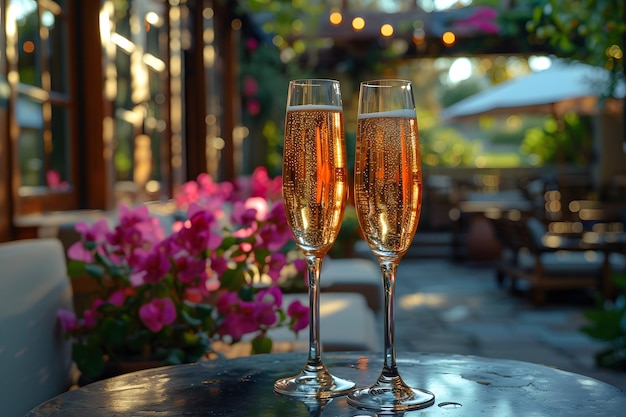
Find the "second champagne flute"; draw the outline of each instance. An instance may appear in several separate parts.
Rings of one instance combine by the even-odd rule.
[[[412,243],[419,221],[422,197],[421,167],[416,113],[410,81],[400,80],[380,80],[361,83],[359,96],[355,164],[355,205],[360,226],[366,241],[381,265],[385,299],[384,330],[384,361],[383,368],[377,380],[371,387],[354,390],[348,394],[347,402],[356,407],[394,412],[427,407],[434,403],[434,395],[428,391],[408,386],[401,377],[397,369],[394,342],[394,298],[396,271],[399,262]]]
[[[306,257],[310,311],[309,320],[309,342],[308,359],[299,374],[276,381],[274,387],[276,392],[290,396],[327,398],[344,394],[354,387],[354,383],[331,375],[321,359],[319,312],[320,272],[323,258],[334,242],[339,232],[347,197],[347,174],[342,105],[339,82],[334,80],[308,79],[290,81],[287,102],[282,178],[284,203],[288,222],[297,244]]]

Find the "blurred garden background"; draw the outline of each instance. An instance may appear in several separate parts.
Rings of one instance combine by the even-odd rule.
[[[554,0],[399,0],[195,0],[160,2],[151,0],[103,0],[98,2],[5,0],[0,2],[4,25],[0,72],[0,147],[1,177],[0,237],[4,240],[35,236],[42,225],[63,223],[61,212],[112,209],[119,203],[168,202],[183,183],[205,172],[217,181],[232,180],[264,165],[272,177],[280,174],[286,94],[289,79],[314,77],[339,79],[342,89],[349,160],[354,153],[357,87],[362,80],[380,78],[405,78],[414,82],[426,189],[426,203],[421,229],[451,229],[457,203],[467,199],[467,192],[495,193],[524,187],[541,178],[543,191],[558,187],[567,199],[616,200],[624,199],[624,70],[625,6],[620,0],[578,0],[565,3]],[[518,94],[497,93],[506,84],[569,65],[573,62],[594,69],[590,80],[561,78],[547,85],[565,93],[540,103],[497,104],[502,97],[514,102]],[[489,93],[496,97],[491,110],[468,112],[465,100]],[[553,88],[538,86],[525,89],[527,98],[550,92]],[[463,115],[455,111],[465,104]]]

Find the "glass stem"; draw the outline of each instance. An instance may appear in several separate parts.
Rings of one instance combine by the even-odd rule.
[[[396,278],[397,263],[392,261],[381,261],[380,264],[382,273],[384,293],[384,304],[385,309],[384,314],[384,362],[382,374],[386,376],[394,376],[398,375],[396,361],[396,357],[394,341],[394,316],[395,312],[394,303],[394,298]]]
[[[309,313],[309,351],[308,355],[307,366],[316,368],[321,365],[320,325],[319,321],[320,313],[320,274],[322,263],[322,259],[316,256],[308,255],[306,258],[308,275]]]

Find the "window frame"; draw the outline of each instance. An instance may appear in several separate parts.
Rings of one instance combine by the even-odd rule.
[[[77,160],[76,85],[76,61],[75,48],[70,47],[75,43],[73,0],[66,0],[63,8],[57,1],[37,1],[37,14],[39,24],[37,58],[40,67],[37,72],[38,85],[25,84],[18,77],[18,54],[19,42],[18,33],[8,33],[6,38],[8,83],[10,88],[9,109],[13,109],[9,117],[10,168],[11,190],[13,205],[13,216],[18,217],[37,213],[77,209],[79,198],[79,189]],[[52,108],[58,106],[65,109],[67,123],[64,141],[64,147],[67,153],[68,175],[66,179],[69,184],[68,189],[53,189],[46,185],[26,186],[22,184],[22,175],[18,161],[20,156],[19,146],[20,136],[23,126],[20,126],[16,112],[17,104],[22,96],[42,105],[42,118],[41,145],[43,149],[52,145]],[[62,41],[66,52],[67,92],[53,91],[47,57],[49,38],[49,30],[42,22],[42,17],[45,12],[52,12],[49,7],[57,5],[60,11],[54,15],[61,21],[57,24],[65,25],[65,37]],[[52,152],[44,152],[44,166],[48,165],[47,160]],[[11,0],[8,0],[2,8],[6,11],[10,6]],[[4,26],[12,23],[7,21]],[[44,35],[44,41],[40,38]]]

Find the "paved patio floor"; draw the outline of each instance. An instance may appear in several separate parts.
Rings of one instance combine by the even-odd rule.
[[[453,262],[446,259],[417,259],[405,258],[399,265],[396,288],[395,338],[397,355],[400,359],[403,351],[437,352],[476,355],[493,358],[504,358],[537,363],[588,376],[612,384],[626,391],[626,373],[594,367],[594,354],[602,348],[602,344],[579,331],[585,320],[582,311],[593,306],[590,301],[579,295],[561,295],[551,298],[544,306],[536,307],[526,297],[514,295],[498,287],[494,278],[493,268]]]

